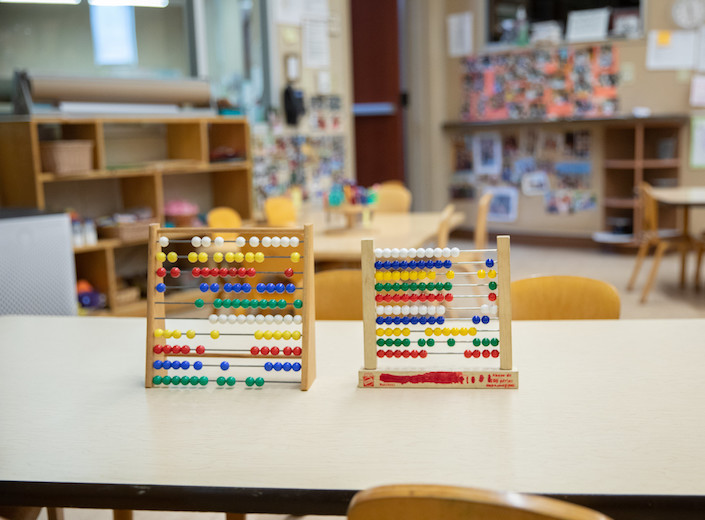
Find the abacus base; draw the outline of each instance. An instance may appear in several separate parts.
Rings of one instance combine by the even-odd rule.
[[[510,370],[500,370],[496,369],[465,371],[408,371],[373,369],[375,370],[361,369],[359,373],[359,381],[358,386],[362,388],[465,388],[492,389],[518,389],[518,371],[514,369]]]

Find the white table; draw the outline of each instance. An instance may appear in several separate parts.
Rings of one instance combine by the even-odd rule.
[[[0,326],[0,504],[248,512],[342,514],[355,490],[383,483],[420,482],[467,485],[557,496],[600,509],[618,518],[657,518],[701,518],[705,505],[705,420],[702,413],[705,391],[702,381],[704,320],[640,320],[537,322],[514,322],[514,362],[519,371],[519,390],[357,389],[357,371],[362,362],[362,325],[357,322],[317,322],[317,379],[307,393],[285,385],[248,389],[143,388],[145,320],[136,318],[1,317]]]

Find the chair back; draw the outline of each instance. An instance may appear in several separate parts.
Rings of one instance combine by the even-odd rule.
[[[353,498],[349,506],[347,516],[348,520],[470,520],[474,519],[483,520],[610,520],[610,518],[594,510],[559,500],[538,496],[508,492],[497,492],[463,487],[432,485],[392,485],[372,488],[358,492]]]
[[[596,279],[574,276],[543,276],[513,281],[511,286],[512,320],[618,319],[620,315],[620,297],[616,288],[609,283]]]
[[[658,213],[658,203],[653,195],[652,186],[646,182],[642,182],[639,188],[640,200],[642,208],[642,232],[649,233],[658,233],[659,222]]]
[[[265,200],[264,207],[265,215],[268,226],[290,226],[296,224],[297,218],[297,214],[295,206],[293,202],[290,198],[283,196],[276,197],[271,197]]]
[[[412,195],[409,189],[402,185],[398,184],[383,184],[376,188],[377,201],[374,207],[375,211],[379,212],[394,213],[402,213],[410,211],[412,200]]]
[[[492,193],[489,192],[482,195],[478,202],[476,218],[474,230],[474,249],[483,249],[487,248],[488,236],[487,227],[487,223],[489,208],[493,197]]]
[[[212,209],[208,212],[206,219],[208,227],[213,228],[228,228],[237,229],[242,227],[242,219],[239,213],[230,207],[220,206]],[[235,240],[237,234],[226,234],[222,233],[220,234],[226,241]]]
[[[315,288],[316,320],[362,320],[362,275],[360,269],[333,269],[315,273]]]
[[[445,207],[441,214],[441,218],[437,234],[437,247],[444,248],[448,246],[450,231],[451,220],[455,210],[455,206],[451,203]]]

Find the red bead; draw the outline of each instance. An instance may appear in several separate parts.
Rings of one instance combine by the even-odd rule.
[[[172,268],[170,271],[171,277],[176,278],[178,278],[181,274],[181,272],[179,268],[177,267],[172,267]]]
[[[494,358],[495,358],[499,357],[500,353],[498,350],[494,350],[491,352],[491,356]]]
[[[289,356],[291,356],[292,352],[292,348],[290,347],[285,347],[283,350],[284,355]]]
[[[386,357],[389,358],[393,357],[394,353],[392,350],[387,350],[385,353]]]
[[[229,271],[228,268],[222,267],[219,271],[220,276],[223,277],[227,276]]]
[[[379,302],[383,301],[383,296],[381,294],[377,294],[375,295],[375,299],[378,303]]]
[[[464,351],[464,355],[467,359],[468,358],[472,357],[472,351],[470,350],[466,350]]]
[[[401,350],[397,350],[395,351],[394,352],[394,357],[399,358],[402,356],[402,352]]]
[[[419,295],[415,294],[412,294],[410,295],[410,299],[412,302],[416,302],[418,299]]]
[[[377,353],[377,357],[379,358],[383,358],[385,356],[385,352],[382,350],[378,350]]]
[[[401,298],[402,301],[405,302],[409,301],[409,295],[407,294],[403,294]]]
[[[288,268],[284,271],[284,275],[289,278],[293,276],[294,272],[292,268]]]
[[[384,294],[384,301],[387,302],[391,302],[392,300],[392,296],[390,294],[386,294],[385,296]]]
[[[200,345],[196,347],[196,351],[199,355],[204,353],[205,351],[205,347],[202,345]]]
[[[163,352],[167,354],[171,353],[172,349],[173,348],[169,345],[164,345],[163,350]]]
[[[419,352],[419,357],[424,358],[426,358],[428,354],[428,352],[424,350],[423,350]]]
[[[402,356],[405,358],[407,358],[411,355],[410,351],[406,350],[402,352]]]
[[[485,358],[489,358],[490,356],[490,351],[488,350],[483,350],[482,355]]]
[[[209,276],[216,277],[220,276],[220,270],[217,268],[212,268]]]
[[[175,346],[172,346],[172,353],[177,354],[179,354],[181,351],[181,346],[177,345],[173,345]]]
[[[233,277],[238,275],[238,268],[232,267],[228,269],[228,274]]]
[[[248,268],[246,271],[246,275],[249,277],[254,277],[256,274],[256,269],[254,268]]]
[[[261,347],[260,351],[262,355],[269,355],[270,350],[269,347],[263,346],[265,347]]]
[[[399,294],[395,294],[392,296],[392,300],[396,302],[399,302],[401,298],[401,295]]]
[[[474,352],[473,350],[473,357],[478,358],[479,358],[481,354],[479,350],[475,350]]]
[[[480,383],[482,383],[484,379],[484,375],[480,375],[479,378],[478,377]]]
[[[181,352],[184,354],[189,354],[191,349],[190,348],[188,345],[184,345],[183,347],[182,345]]]
[[[192,276],[195,277],[200,277],[201,273],[201,269],[198,267],[194,267],[191,272]]]
[[[260,350],[258,347],[255,346],[250,349],[250,353],[253,355],[258,355]]]
[[[156,273],[157,277],[163,278],[166,274],[166,269],[163,267],[161,267],[157,269]]]
[[[426,294],[422,294],[420,295],[419,296],[419,301],[424,302],[427,300],[427,296]]]
[[[153,348],[153,352],[157,354],[158,354],[162,353],[163,349],[164,348],[160,345],[155,345]]]
[[[453,295],[450,293],[449,293],[445,295],[445,301],[449,302],[452,301],[453,301]]]
[[[293,353],[295,356],[299,356],[302,354],[302,350],[301,347],[294,347],[293,349]]]
[[[206,277],[210,276],[210,269],[207,267],[205,267],[201,269],[201,276]]]
[[[416,350],[412,350],[411,353],[411,357],[413,358],[417,358],[419,356],[419,352]]]
[[[270,353],[273,355],[278,355],[280,351],[279,347],[274,346],[274,347],[271,348]]]
[[[490,293],[488,296],[488,299],[491,301],[495,301],[497,297],[498,296],[494,293]]]
[[[243,278],[247,276],[247,270],[245,267],[241,267],[235,271],[237,271],[237,276]]]
[[[439,302],[442,302],[444,298],[442,294],[439,293],[435,295],[435,300]]]

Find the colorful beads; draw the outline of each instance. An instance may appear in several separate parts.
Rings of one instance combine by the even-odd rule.
[[[297,263],[299,262],[301,257],[300,253],[296,252],[292,253],[291,252],[290,258],[293,263]]]

